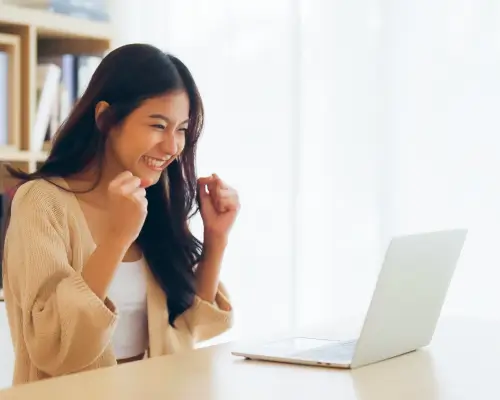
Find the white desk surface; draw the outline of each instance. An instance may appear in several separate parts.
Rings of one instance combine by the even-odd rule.
[[[234,357],[229,353],[234,344],[220,345],[172,356],[161,357],[99,370],[23,385],[0,391],[0,400],[24,399],[49,400],[61,399],[86,400],[114,399],[118,400],[131,399],[229,400],[306,399],[371,400],[477,400],[500,399],[500,316],[498,323],[478,320],[444,320],[440,323],[432,344],[427,348],[410,354],[352,371],[264,362],[248,361]]]

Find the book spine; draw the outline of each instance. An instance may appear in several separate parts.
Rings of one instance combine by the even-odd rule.
[[[8,145],[9,141],[9,136],[8,101],[8,59],[8,55],[6,52],[0,51],[0,146]]]

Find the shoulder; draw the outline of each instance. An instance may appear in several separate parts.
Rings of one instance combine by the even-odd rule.
[[[44,179],[36,179],[21,184],[13,194],[12,203],[12,212],[20,211],[25,212],[29,210],[38,210],[42,209],[48,212],[51,211],[60,211],[64,210],[68,201],[68,197],[69,193],[63,189],[61,183],[56,179],[51,179],[50,182]]]

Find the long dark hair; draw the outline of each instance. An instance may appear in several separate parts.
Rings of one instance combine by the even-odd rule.
[[[86,170],[90,165],[98,165],[100,172],[104,157],[105,144],[111,127],[120,123],[145,100],[176,90],[185,90],[189,98],[189,121],[184,151],[164,172],[158,183],[147,188],[148,214],[137,241],[153,275],[166,294],[169,314],[169,322],[173,327],[175,319],[192,305],[195,293],[194,268],[201,258],[202,244],[188,229],[188,221],[199,209],[195,162],[196,148],[203,124],[203,107],[199,91],[189,70],[179,59],[150,45],[142,44],[130,44],[117,48],[106,55],[94,73],[85,92],[57,133],[48,158],[38,170],[29,174],[8,167],[10,174],[24,181],[57,177],[68,177]],[[110,106],[95,121],[95,108],[99,101],[106,101]],[[100,179],[100,174],[89,191],[96,187]]]

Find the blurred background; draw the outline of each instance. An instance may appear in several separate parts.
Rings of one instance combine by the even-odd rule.
[[[60,66],[51,79],[64,83],[64,63],[78,66],[79,84],[69,83],[58,103],[71,104],[102,55],[116,46],[133,42],[151,43],[175,55],[187,64],[198,84],[206,106],[206,125],[199,148],[198,168],[200,175],[216,172],[240,192],[242,207],[224,263],[222,278],[230,290],[237,314],[236,327],[218,341],[262,336],[365,314],[382,258],[392,235],[445,228],[469,227],[469,235],[444,307],[443,314],[498,319],[500,264],[500,136],[500,2],[492,0],[163,0],[88,1],[97,4],[69,17],[60,0],[4,1],[0,8],[0,33],[20,37],[20,56],[31,60],[18,63],[21,111],[8,111],[1,94],[2,85],[9,87],[7,78],[0,82],[0,125],[3,115],[19,115],[20,146],[0,151],[0,158],[31,169],[44,159],[50,128],[39,122],[39,100],[34,95],[35,73],[51,64]],[[194,230],[201,233],[200,219],[194,219]],[[0,340],[8,334],[6,324],[1,326]],[[44,82],[51,80],[50,72],[45,71]],[[59,105],[59,114],[68,108]],[[33,137],[39,126],[41,135]]]

